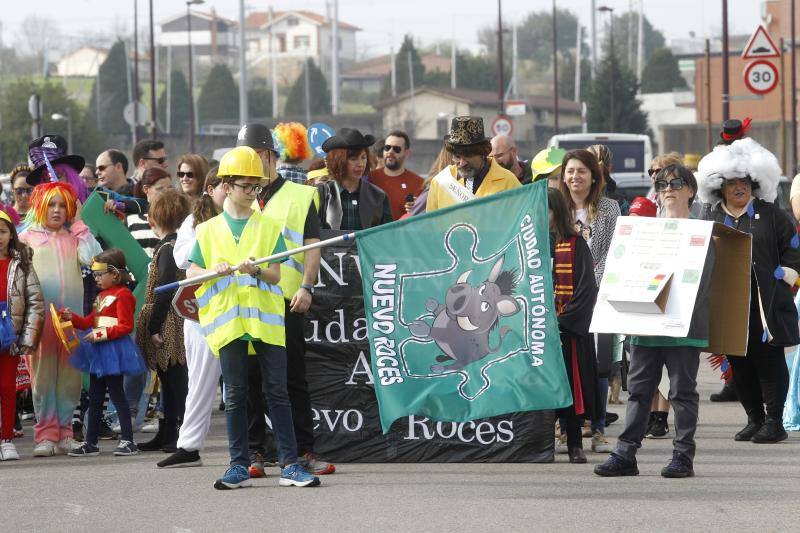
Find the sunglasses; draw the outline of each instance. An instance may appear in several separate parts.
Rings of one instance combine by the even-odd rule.
[[[191,171],[187,172],[178,171],[176,174],[178,178],[184,178],[193,179],[195,174]]]
[[[17,195],[29,195],[33,192],[33,188],[26,188],[22,187],[24,188],[15,188],[13,192]]]
[[[152,157],[144,157],[141,159],[155,161],[160,165],[162,165],[167,161],[167,157],[156,157],[158,158]],[[98,169],[100,168],[99,166]]]
[[[650,168],[652,169],[648,169],[647,173],[651,178],[663,169],[659,168]]]
[[[250,194],[254,192],[257,194],[263,190],[263,186],[256,184],[248,184],[232,183],[232,185],[236,187],[240,187],[245,194]]]
[[[96,167],[96,173],[98,173],[102,172],[106,169],[111,167],[115,165],[112,164],[107,164],[109,165],[100,165]]]
[[[666,190],[668,186],[673,190],[680,190],[685,186],[685,182],[680,178],[674,178],[668,181],[664,180],[655,180],[654,187],[656,192],[662,192]]]
[[[404,148],[399,146],[393,145],[384,145],[383,150],[384,152],[388,152],[393,151],[397,154],[401,153],[402,149]]]

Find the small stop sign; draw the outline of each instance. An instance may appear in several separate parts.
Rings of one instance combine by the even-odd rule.
[[[200,284],[194,284],[185,286],[179,289],[175,294],[172,301],[172,305],[177,314],[183,318],[190,321],[199,322],[198,311],[200,310],[196,300],[195,293],[196,289],[200,287]]]

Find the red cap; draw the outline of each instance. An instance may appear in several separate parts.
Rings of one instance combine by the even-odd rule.
[[[645,197],[640,196],[633,199],[630,205],[629,211],[629,215],[648,217],[656,217],[657,211],[657,204]]]

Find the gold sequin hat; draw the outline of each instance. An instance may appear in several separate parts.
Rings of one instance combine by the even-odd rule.
[[[454,146],[471,146],[483,143],[488,141],[484,134],[484,127],[482,117],[464,116],[457,116],[452,119],[449,133],[445,136],[444,141],[448,144]]]

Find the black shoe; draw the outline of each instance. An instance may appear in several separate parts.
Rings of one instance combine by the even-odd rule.
[[[158,468],[174,468],[185,467],[202,466],[202,461],[198,451],[188,451],[178,447],[177,451],[165,459],[157,463]]]
[[[151,440],[138,445],[139,451],[157,451],[167,444],[165,439],[166,427],[164,419],[160,419],[158,423],[159,427],[157,432]]]
[[[667,420],[668,413],[662,412],[653,412],[652,415],[654,415],[653,421],[644,437],[658,439],[667,438],[669,432],[669,428]]]
[[[716,393],[710,394],[710,402],[733,402],[738,401],[738,396],[732,384],[727,382],[720,391]]]
[[[584,452],[582,448],[578,447],[568,449],[569,462],[575,464],[583,464],[587,463],[587,459]]]
[[[608,427],[619,419],[619,415],[615,413],[606,411],[606,415],[605,422],[605,427]]]
[[[221,401],[218,408],[219,411],[225,411],[225,402],[223,401]]]
[[[647,428],[645,432],[645,436],[647,436],[651,432],[653,424],[655,421],[655,416],[653,412],[651,412],[649,416]]]
[[[604,463],[595,466],[594,471],[595,474],[603,477],[634,476],[640,475],[637,464],[635,460],[631,461],[625,459],[615,453],[611,453],[608,458]]]
[[[112,430],[107,420],[102,418],[98,430],[98,438],[101,440],[119,440],[119,435]]]
[[[667,478],[685,478],[694,476],[694,472],[692,462],[688,457],[678,451],[674,451],[672,460],[668,465],[661,470],[661,476]]]
[[[753,437],[761,428],[763,424],[763,420],[752,419],[748,418],[748,424],[744,428],[735,435],[734,440],[737,441],[750,441]]]
[[[764,423],[758,431],[752,436],[751,441],[754,443],[776,443],[789,438],[781,422],[771,417],[767,417]]]

